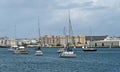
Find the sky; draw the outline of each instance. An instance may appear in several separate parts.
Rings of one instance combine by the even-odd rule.
[[[68,30],[69,18],[68,14],[69,15],[68,11],[70,11],[70,17],[74,35],[78,35],[82,34],[87,35],[97,35],[95,36],[103,35],[116,36],[120,36],[119,30],[120,26],[120,0],[0,0],[0,37],[6,36],[12,38],[14,38],[16,33],[16,37],[19,38],[32,38],[39,37],[38,32],[38,17],[39,15],[39,19],[41,36],[48,35],[63,35],[63,29],[65,26],[67,31]],[[92,33],[90,33],[90,28],[91,30]]]

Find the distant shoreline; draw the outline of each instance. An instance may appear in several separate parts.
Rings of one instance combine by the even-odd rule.
[[[40,47],[43,48],[65,48],[62,46],[52,46],[50,47]],[[0,46],[0,48],[10,48],[10,46]],[[92,47],[95,48],[111,48],[109,47]],[[34,47],[24,47],[27,48],[38,48],[36,46]],[[120,47],[110,47],[113,48],[120,48]],[[77,48],[83,48],[81,46],[79,47],[75,47]],[[74,47],[70,47],[73,48],[74,48]],[[89,47],[88,46],[88,48],[89,48]]]

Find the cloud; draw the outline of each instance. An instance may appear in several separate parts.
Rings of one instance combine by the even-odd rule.
[[[89,6],[91,6],[93,2],[92,1],[86,2],[74,1],[70,1],[72,2],[64,3],[57,4],[57,8],[64,9],[71,9],[84,7]]]
[[[68,10],[71,10],[70,16],[71,14],[71,20],[74,32],[74,34],[81,34],[79,33],[85,34],[89,34],[89,27],[90,25],[93,29],[94,34],[107,34],[107,33],[111,34],[110,31],[113,33],[117,32],[116,33],[118,36],[119,23],[120,15],[119,17],[120,9],[120,1],[118,0],[47,0],[49,1],[41,0],[0,0],[0,29],[2,30],[2,34],[1,32],[0,36],[5,36],[5,35],[9,36],[13,36],[13,33],[10,32],[12,32],[14,28],[14,24],[17,24],[18,29],[17,30],[18,33],[16,34],[20,37],[37,37],[37,24],[38,20],[37,17],[40,16],[41,31],[42,35],[47,34],[56,34],[54,35],[62,34],[62,30],[64,26],[68,27]],[[114,30],[113,28],[114,26]]]
[[[90,7],[85,7],[80,10],[100,10],[109,9],[109,7],[99,6],[94,6]]]
[[[27,1],[25,0],[0,0],[0,5],[3,6],[7,6],[16,5],[20,5],[25,3]]]

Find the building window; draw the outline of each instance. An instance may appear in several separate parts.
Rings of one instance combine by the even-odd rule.
[[[84,43],[87,44],[87,42]]]
[[[102,43],[102,46],[104,46],[104,43]]]
[[[95,43],[95,48],[97,45],[97,43]]]

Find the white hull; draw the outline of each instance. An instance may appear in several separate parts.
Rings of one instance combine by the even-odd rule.
[[[40,50],[39,50],[35,52],[35,55],[38,56],[42,56],[43,54],[44,53]]]
[[[14,53],[17,54],[28,54],[28,51],[24,50],[15,50]]]
[[[63,58],[71,58],[76,57],[76,54],[72,51],[65,51],[59,54],[59,56]]]
[[[97,51],[97,49],[95,48],[83,48],[83,51]]]
[[[22,46],[18,47],[14,52],[16,54],[28,54],[28,51],[24,49],[26,48]]]

